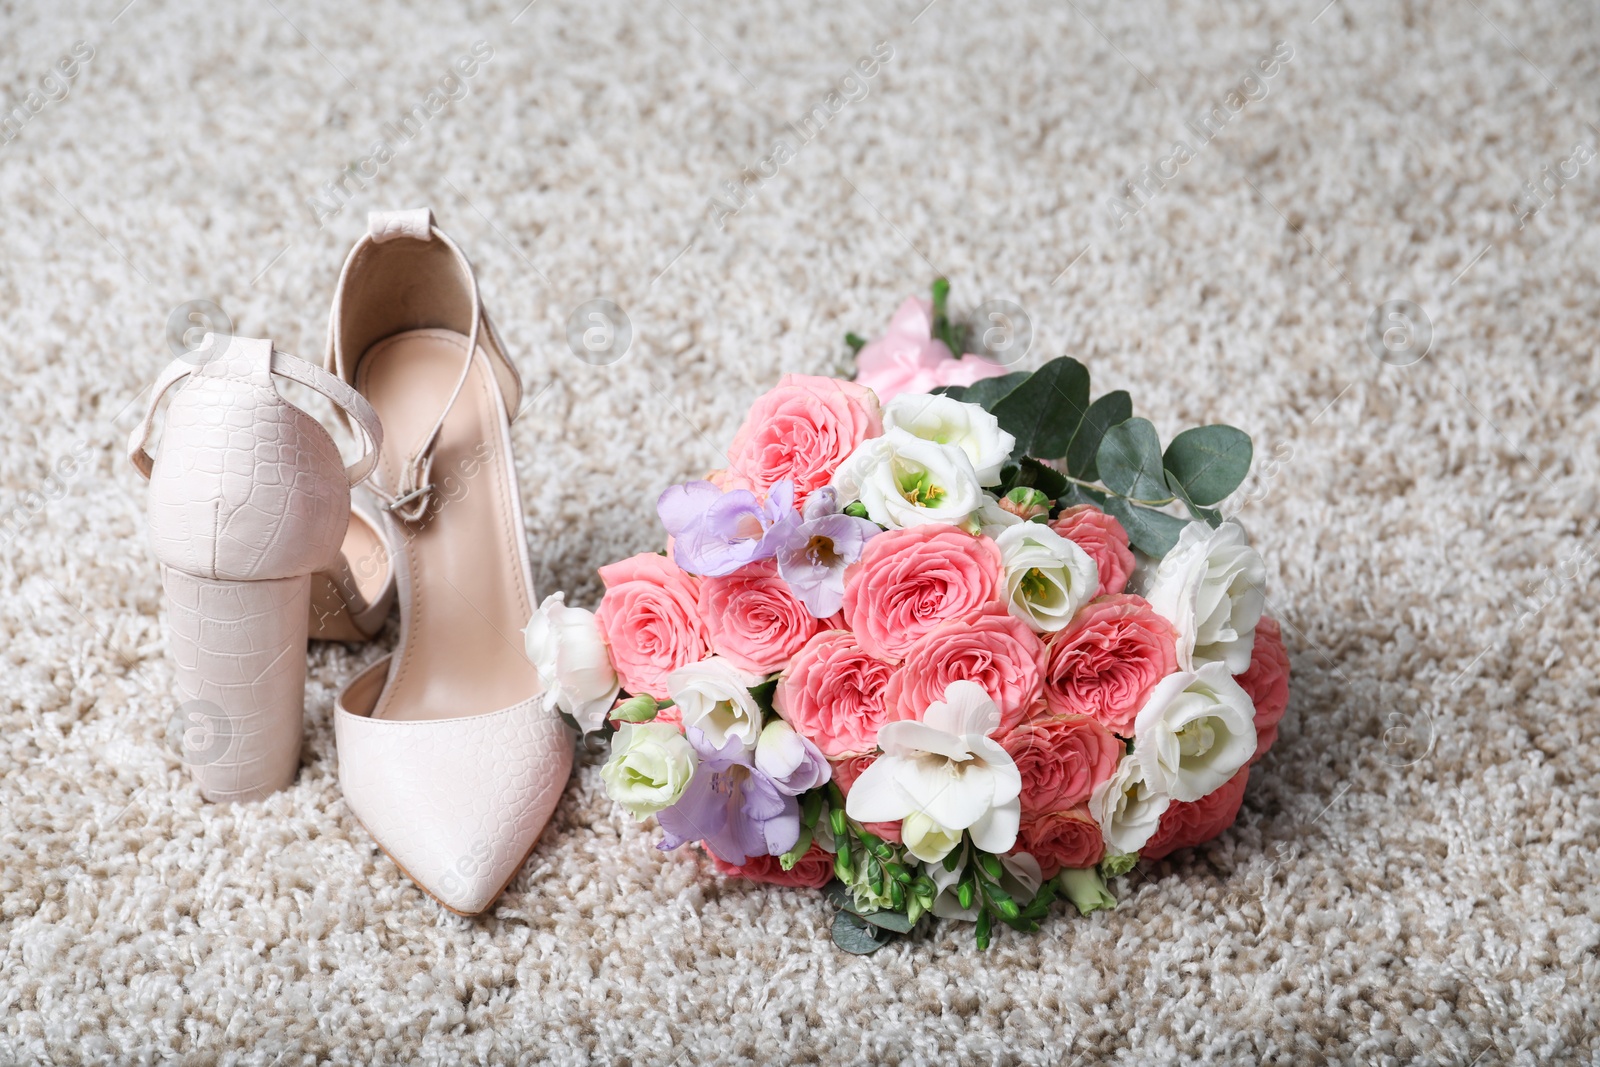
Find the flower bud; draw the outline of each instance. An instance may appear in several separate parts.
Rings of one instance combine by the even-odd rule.
[[[630,723],[643,723],[652,721],[656,716],[660,705],[655,698],[647,694],[639,694],[622,702],[609,714],[613,720]]]
[[[1027,521],[1048,515],[1051,503],[1050,498],[1036,488],[1019,486],[1011,490],[998,503],[1000,508]]]

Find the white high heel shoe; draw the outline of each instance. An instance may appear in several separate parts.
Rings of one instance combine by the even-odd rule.
[[[402,623],[396,652],[359,675],[340,696],[335,720],[341,784],[351,810],[403,872],[448,909],[468,916],[488,909],[521,867],[558,801],[572,768],[573,737],[555,712],[542,707],[540,676],[526,657],[521,633],[536,604],[509,432],[521,395],[520,381],[481,305],[472,265],[425,211],[374,213],[344,265],[332,306],[327,367],[372,402],[387,431],[370,488],[384,503],[386,538],[394,558]]]
[[[174,361],[155,382],[146,414],[129,439],[128,452],[137,470],[150,480],[148,508],[152,547],[162,567],[177,697],[206,740],[186,761],[205,798],[216,801],[257,800],[291,783],[298,769],[313,575],[338,573],[350,520],[349,487],[367,477],[381,448],[382,432],[370,405],[339,379],[304,361],[275,350],[270,340],[208,337],[194,358]],[[310,415],[279,397],[273,375],[301,383],[329,398],[352,420],[364,439],[364,455],[347,468],[327,431]],[[178,384],[154,459],[145,448],[161,397]]]

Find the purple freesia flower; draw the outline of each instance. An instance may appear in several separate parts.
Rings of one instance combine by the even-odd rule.
[[[800,825],[799,804],[795,797],[782,792],[768,775],[754,766],[740,739],[732,736],[722,748],[715,748],[701,730],[690,727],[686,737],[702,758],[690,783],[676,804],[656,814],[665,835],[656,848],[671,851],[689,841],[699,840],[728,864],[743,865],[750,857],[785,854],[798,842]]]
[[[830,486],[814,491],[807,501],[802,518],[793,516],[773,529],[766,539],[773,542],[780,574],[796,597],[815,618],[827,618],[840,610],[843,599],[845,569],[860,558],[866,541],[882,531],[878,525],[869,520],[839,513],[836,490]]]
[[[773,485],[764,504],[750,490],[738,489],[724,492],[708,481],[694,481],[668,487],[657,500],[659,520],[674,539],[672,553],[680,568],[708,578],[730,574],[751,562],[772,557],[775,548],[768,533],[793,515],[793,483],[785,481]]]
[[[754,766],[771,780],[775,788],[788,796],[798,796],[827,783],[832,777],[832,768],[818,748],[809,740],[801,736],[783,719],[775,719],[762,730],[754,750]]]

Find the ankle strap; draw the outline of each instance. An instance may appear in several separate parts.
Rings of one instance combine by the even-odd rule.
[[[270,374],[276,374],[310,388],[332,401],[362,436],[363,454],[345,470],[350,485],[358,484],[373,471],[382,443],[382,429],[376,414],[368,402],[344,382],[311,363],[275,349],[270,341],[207,334],[198,352],[221,346],[207,360],[197,363],[183,357],[170,364],[154,382],[144,416],[131,434],[127,446],[128,456],[140,474],[149,479],[154,463],[146,448],[160,400],[175,385],[189,377],[245,378],[270,387]]]
[[[486,352],[509,418],[514,419],[521,401],[521,380],[482,302],[474,269],[462,250],[434,224],[430,208],[370,213],[368,231],[353,247],[341,272],[330,318],[325,367],[345,382],[355,383],[358,361],[375,342],[400,330],[425,326],[466,327],[467,347],[459,376],[430,431],[404,460],[396,487],[372,485],[371,490],[385,502],[387,509],[405,521],[418,521],[427,511],[432,493],[431,468],[433,453],[446,419],[463,390],[480,346]],[[365,316],[368,308],[343,306],[353,280],[369,265],[373,247],[403,240],[438,243],[448,256],[461,288],[457,293],[410,295],[391,321],[365,319],[355,330],[357,351],[346,351],[343,334],[345,315]],[[459,322],[460,303],[448,317],[440,310],[450,305],[452,295],[468,297],[467,322]],[[374,299],[374,294],[360,291],[356,283],[355,304]],[[433,276],[440,282],[448,282],[448,271]],[[392,299],[392,294],[384,291],[383,299]]]

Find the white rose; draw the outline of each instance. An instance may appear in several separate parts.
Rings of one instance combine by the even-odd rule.
[[[1265,566],[1259,554],[1250,546],[1240,525],[1229,521],[1214,529],[1197,520],[1184,528],[1176,544],[1160,562],[1145,594],[1153,609],[1174,625],[1180,670],[1191,671],[1213,660],[1226,663],[1231,674],[1243,673],[1249,666],[1257,626],[1264,606]]]
[[[926,441],[898,428],[863,442],[837,469],[831,482],[845,501],[860,500],[871,520],[890,529],[932,522],[964,524],[985,498],[969,456],[958,446]]]
[[[1056,632],[1066,627],[1080,607],[1095,596],[1099,584],[1098,565],[1081,547],[1042,523],[1024,522],[1003,529],[994,539],[1001,551],[1003,574],[1009,612],[1038,632]]]
[[[745,752],[754,750],[762,730],[762,712],[749,690],[762,682],[764,677],[735,667],[725,659],[713,656],[675,670],[668,675],[666,682],[669,693],[681,712],[684,729],[698,728],[715,748],[721,749],[731,737],[738,738]]]
[[[658,812],[676,803],[687,787],[698,765],[694,750],[675,727],[660,723],[629,724],[624,723],[613,738],[611,755],[601,771],[608,795],[638,819]]]
[[[1173,799],[1151,785],[1139,760],[1132,755],[1123,755],[1112,775],[1093,790],[1089,802],[1090,813],[1100,825],[1103,838],[1109,848],[1122,853],[1136,852],[1144,846],[1157,830],[1160,819]]]
[[[1225,783],[1253,757],[1257,745],[1253,702],[1220,661],[1204,665],[1197,672],[1179,672],[1158,682],[1134,721],[1134,753],[1152,786],[1179,801],[1197,801]]]
[[[620,688],[603,635],[592,611],[566,606],[561,591],[546,596],[524,630],[526,656],[533,662],[543,684],[544,707],[559,709],[572,717],[585,734],[601,728]]]
[[[997,485],[1001,479],[1001,470],[1015,446],[1015,437],[1001,428],[996,417],[978,405],[965,403],[944,395],[903,393],[891,399],[882,409],[883,427],[902,429],[923,440],[959,447],[968,455],[980,484],[986,486]]]

